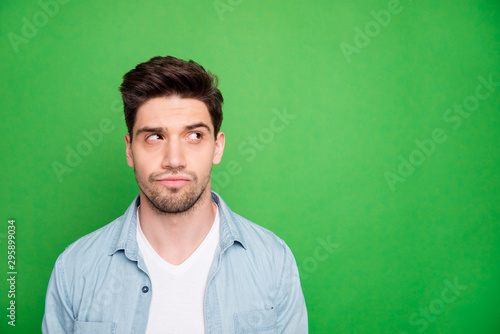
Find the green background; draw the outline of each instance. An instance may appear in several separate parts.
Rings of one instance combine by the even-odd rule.
[[[266,1],[262,0],[182,1],[72,1],[52,7],[52,15],[44,14],[38,1],[4,1],[0,4],[1,96],[1,197],[0,252],[3,256],[0,289],[0,333],[39,333],[47,284],[56,257],[73,241],[120,216],[138,192],[132,169],[126,166],[124,136],[126,132],[118,90],[123,74],[140,63],[160,54],[195,60],[218,75],[225,102],[222,130],[226,133],[226,148],[222,164],[214,168],[214,188],[236,212],[275,232],[291,246],[299,266],[311,333],[494,333],[500,332],[499,203],[499,126],[500,86],[482,84],[479,77],[500,83],[500,5],[499,1],[403,0],[398,5],[387,1]],[[7,220],[16,219],[16,327],[7,326]],[[69,150],[92,150],[58,178],[53,163],[65,164]],[[110,120],[112,130],[89,148],[84,131],[97,130],[102,121]],[[270,129],[277,111],[292,115],[278,132]],[[432,145],[429,141],[437,128],[445,139]],[[390,7],[380,26],[373,16]],[[473,110],[460,114],[452,109],[454,105]],[[428,154],[418,147],[416,141],[426,142]],[[455,293],[447,288],[449,284],[461,286]],[[417,165],[409,169],[410,159]],[[335,246],[321,248],[327,242]]]

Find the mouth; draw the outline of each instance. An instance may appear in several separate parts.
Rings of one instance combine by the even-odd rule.
[[[179,188],[183,186],[188,184],[190,181],[189,177],[184,176],[170,176],[157,180],[156,182],[165,186],[172,188]]]

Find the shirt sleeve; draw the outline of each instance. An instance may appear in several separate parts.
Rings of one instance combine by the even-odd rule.
[[[288,246],[284,243],[284,261],[279,294],[279,301],[277,307],[277,333],[288,333],[301,334],[308,333],[308,323],[306,306],[300,282],[299,273],[295,259],[291,251]]]
[[[74,320],[71,306],[69,300],[63,267],[62,253],[57,260],[50,278],[47,290],[45,305],[45,311],[42,323],[42,334],[59,333],[72,333]]]

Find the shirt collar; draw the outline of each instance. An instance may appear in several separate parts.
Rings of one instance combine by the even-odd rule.
[[[132,202],[124,214],[119,219],[121,223],[114,232],[113,240],[110,246],[108,254],[112,255],[119,250],[124,250],[126,257],[133,261],[137,261],[139,252],[136,235],[137,231],[137,211],[140,204],[139,194]],[[236,242],[246,249],[247,245],[244,239],[239,222],[242,218],[238,215],[234,213],[216,192],[211,191],[211,200],[218,205],[220,218],[220,246],[223,251]]]
[[[245,249],[247,249],[247,243],[245,242],[243,234],[241,230],[241,224],[238,223],[242,219],[239,215],[235,214],[216,192],[211,191],[211,198],[213,202],[217,204],[219,208],[220,220],[220,242],[222,250],[224,250],[228,247],[237,242]]]

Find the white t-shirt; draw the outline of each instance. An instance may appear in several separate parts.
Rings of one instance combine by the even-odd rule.
[[[206,286],[209,272],[220,236],[220,223],[218,209],[211,229],[203,241],[190,257],[179,265],[172,265],[161,258],[152,247],[144,235],[140,226],[138,215],[137,218],[137,239],[139,248],[149,272],[149,276],[152,283],[152,299],[150,308],[146,334],[166,333],[185,334],[205,333],[204,322],[204,303]]]

